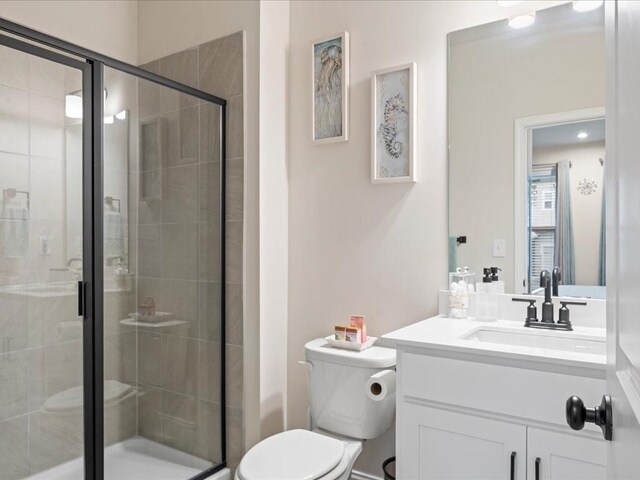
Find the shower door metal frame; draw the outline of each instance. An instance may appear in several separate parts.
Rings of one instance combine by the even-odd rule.
[[[227,103],[224,99],[60,39],[0,17],[0,30],[52,48],[80,58],[85,61],[8,36],[0,34],[0,44],[36,56],[81,70],[83,93],[82,147],[83,232],[83,281],[79,283],[79,313],[83,318],[84,463],[86,480],[104,480],[104,278],[103,226],[104,132],[103,128],[104,108],[104,66],[112,68],[220,106],[220,266],[220,340],[221,344],[220,385],[220,414],[221,462],[186,480],[204,480],[226,467],[226,315],[226,121]]]

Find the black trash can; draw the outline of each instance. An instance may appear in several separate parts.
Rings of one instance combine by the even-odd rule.
[[[384,461],[382,467],[384,475],[384,480],[396,480],[396,470],[395,466],[396,462],[396,456],[391,457]]]

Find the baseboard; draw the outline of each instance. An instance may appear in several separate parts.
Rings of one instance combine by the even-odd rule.
[[[350,480],[383,480],[383,478],[378,476],[373,475],[368,473],[352,470],[350,478]]]

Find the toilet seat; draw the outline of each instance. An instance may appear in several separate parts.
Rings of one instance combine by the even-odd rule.
[[[316,480],[322,478],[322,480],[333,480],[339,478],[348,468],[350,464],[350,456],[345,442],[325,435],[305,430],[293,430],[280,433],[266,439],[254,446],[243,458],[237,470],[238,478],[242,480]]]

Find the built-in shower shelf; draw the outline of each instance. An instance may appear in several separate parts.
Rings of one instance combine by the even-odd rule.
[[[163,328],[176,326],[188,323],[187,321],[176,320],[172,320],[161,322],[153,322],[155,323],[147,322],[143,322],[139,321],[129,318],[120,321],[120,323],[124,325],[131,326],[150,328]]]

